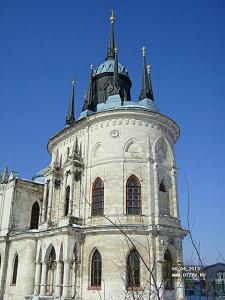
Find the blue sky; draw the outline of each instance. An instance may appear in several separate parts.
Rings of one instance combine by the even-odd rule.
[[[176,152],[179,180],[179,194],[182,223],[186,228],[187,194],[184,177],[186,173],[190,187],[191,209],[191,221],[194,225],[193,236],[200,245],[202,255],[206,263],[213,263],[218,261],[218,249],[225,255],[225,196],[223,190],[225,186],[225,145],[224,141],[225,121],[225,0],[194,0],[116,1],[28,0],[12,1],[0,0],[0,115],[1,125],[0,170],[7,164],[11,170],[18,171],[23,178],[31,178],[34,173],[47,165],[50,159],[46,147],[48,139],[64,127],[71,89],[71,78],[75,73],[76,81],[76,117],[80,113],[83,102],[83,96],[87,87],[90,64],[98,65],[105,59],[109,27],[109,11],[113,8],[116,13],[116,40],[119,51],[119,61],[127,67],[133,84],[131,92],[133,101],[138,98],[141,86],[141,48],[143,44],[147,49],[147,60],[151,65],[153,86],[156,103],[162,113],[174,119],[180,126],[181,136],[176,145]],[[186,261],[192,256],[192,249],[187,238],[184,244],[184,252]]]

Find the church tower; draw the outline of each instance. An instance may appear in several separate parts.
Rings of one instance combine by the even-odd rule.
[[[121,299],[121,295],[133,292],[147,300],[147,293],[156,294],[155,299],[184,299],[182,280],[173,280],[172,275],[172,266],[182,265],[182,240],[186,233],[181,227],[179,218],[176,171],[176,165],[174,155],[174,145],[179,136],[179,128],[174,121],[160,113],[154,102],[150,67],[146,62],[146,49],[142,47],[142,83],[139,100],[132,102],[130,90],[132,83],[126,68],[118,62],[118,51],[115,40],[114,29],[115,15],[111,13],[109,43],[105,60],[95,70],[91,64],[89,84],[81,115],[77,121],[74,117],[74,80],[72,84],[72,94],[65,129],[49,140],[48,149],[53,159],[45,173],[45,189],[42,212],[42,223],[39,228],[64,228],[68,233],[66,240],[63,244],[64,272],[62,296],[66,299],[75,293],[79,299],[99,299],[99,293],[105,295],[108,300],[111,294],[114,299]],[[75,254],[75,268],[76,286],[66,287],[71,281],[69,267],[66,262],[72,260],[72,252],[74,245],[79,254]],[[46,291],[45,285],[41,285],[40,295],[44,295]]]
[[[184,289],[182,279],[173,277],[172,268],[182,266],[182,241],[187,232],[181,227],[179,215],[176,168],[174,153],[174,145],[179,137],[179,127],[174,121],[160,113],[155,103],[152,86],[150,65],[147,65],[146,48],[141,48],[142,72],[142,82],[139,99],[132,99],[131,92],[132,83],[127,70],[118,60],[119,54],[115,39],[114,27],[115,17],[113,12],[110,18],[110,32],[105,61],[95,68],[91,64],[89,81],[80,118],[75,119],[76,103],[81,100],[76,98],[77,85],[73,78],[71,95],[65,128],[48,141],[48,150],[51,156],[51,162],[42,173],[44,180],[44,189],[40,206],[40,217],[37,230],[31,232],[33,239],[32,245],[34,260],[31,255],[26,260],[27,274],[31,274],[27,282],[33,282],[33,290],[25,299],[39,299],[90,300],[109,299],[118,300],[125,299],[166,300],[171,299],[184,300]],[[21,259],[19,254],[18,265]],[[19,242],[18,237],[16,247]]]

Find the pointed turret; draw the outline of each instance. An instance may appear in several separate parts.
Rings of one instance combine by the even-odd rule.
[[[114,59],[115,57],[115,51],[114,53],[115,45],[114,28],[114,23],[115,17],[113,9],[110,17],[110,24],[111,22],[110,30],[109,39],[109,43],[107,51],[107,55],[105,60]]]
[[[150,65],[147,65],[147,69],[148,79],[149,86],[151,95],[151,98],[150,99],[154,101],[153,89],[152,88],[151,80]]]
[[[69,126],[73,124],[74,124],[75,120],[74,113],[74,89],[75,81],[73,77],[72,84],[72,96],[71,94],[69,109],[68,114],[66,118],[66,125]]]
[[[7,182],[9,178],[8,170],[8,166],[6,166],[3,173],[2,178],[2,182]]]
[[[143,47],[142,50],[143,63],[142,80],[142,87],[141,94],[139,98],[139,100],[142,100],[146,98],[150,99],[154,101],[154,100],[151,83],[150,76],[150,74],[148,74],[147,69],[146,62],[146,58],[145,47]]]
[[[85,92],[84,101],[84,105],[82,110],[84,111],[84,110],[88,109],[92,102],[93,98],[93,81],[92,83],[93,79],[93,66],[91,63],[90,68],[90,77],[89,82],[87,96]]]

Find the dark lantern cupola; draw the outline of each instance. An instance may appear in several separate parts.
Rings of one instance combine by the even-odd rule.
[[[109,41],[107,50],[107,54],[104,62],[97,67],[93,72],[93,76],[91,82],[89,82],[89,90],[90,88],[90,83],[92,86],[92,99],[88,98],[88,107],[93,111],[97,111],[97,105],[101,103],[105,103],[107,101],[108,97],[115,94],[115,90],[117,90],[123,102],[124,101],[131,101],[130,91],[132,83],[129,77],[128,72],[125,67],[118,62],[117,52],[115,40],[114,27],[115,16],[113,10],[110,19],[110,26]],[[83,110],[87,109],[87,105],[84,105]],[[114,88],[116,83],[116,89]]]

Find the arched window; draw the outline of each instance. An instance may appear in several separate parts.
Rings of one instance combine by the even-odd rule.
[[[165,215],[170,215],[169,195],[169,192],[165,184],[164,179],[161,180],[159,187],[159,208],[160,214]]]
[[[69,207],[70,193],[70,186],[67,186],[66,191],[65,206],[65,211],[64,215],[67,216],[69,212]]]
[[[169,250],[166,250],[164,255],[163,270],[163,275],[164,287],[166,290],[170,290],[174,288],[173,286],[172,269],[172,258]]]
[[[137,250],[133,249],[134,250],[131,250],[127,258],[126,265],[127,283],[127,288],[131,288],[140,287],[140,259],[139,254]]]
[[[14,259],[13,268],[12,283],[14,285],[16,285],[17,278],[18,264],[18,254],[16,254]]]
[[[38,229],[39,220],[39,216],[40,208],[38,202],[35,202],[32,207],[31,216],[30,225],[30,229]]]
[[[56,261],[56,255],[54,247],[52,247],[47,263],[47,295],[52,295],[54,291],[53,289],[55,281]]]
[[[139,179],[134,175],[133,175],[128,178],[126,186],[126,213],[129,214],[140,214],[141,212],[141,185]]]
[[[101,283],[102,269],[102,261],[101,256],[97,248],[93,254],[91,264],[91,286],[94,287],[101,287]]]
[[[94,182],[92,188],[92,216],[94,216],[103,215],[104,211],[104,184],[102,180],[98,177]]]

